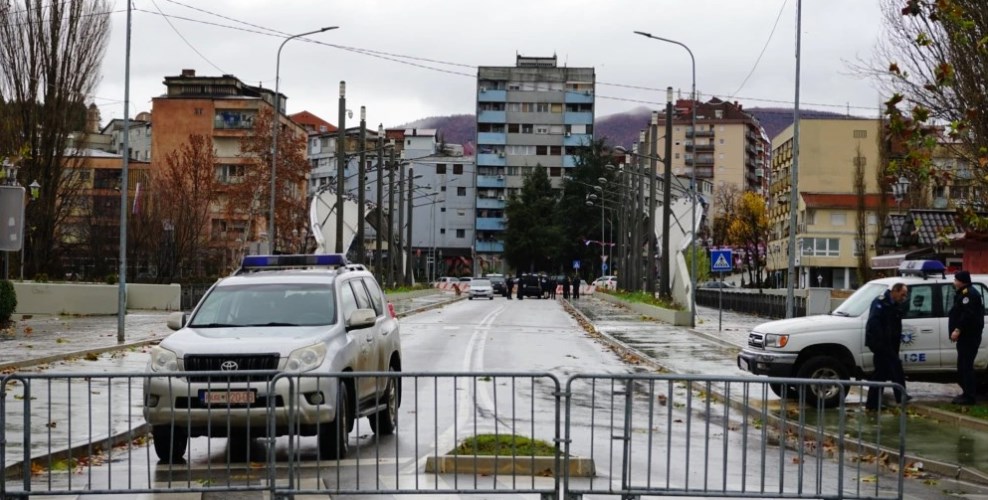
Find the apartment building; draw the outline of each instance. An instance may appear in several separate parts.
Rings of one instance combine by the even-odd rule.
[[[273,110],[275,98],[273,90],[247,85],[233,75],[211,76],[197,76],[195,70],[185,69],[177,76],[165,76],[164,81],[167,92],[151,100],[154,125],[151,136],[151,167],[153,171],[160,171],[168,154],[181,148],[188,140],[190,134],[204,135],[212,139],[217,163],[214,168],[218,180],[225,185],[242,182],[250,160],[242,156],[241,140],[249,135],[259,112],[264,109]],[[256,242],[266,237],[268,210],[256,209],[247,210],[251,215],[230,219],[225,210],[226,200],[221,195],[213,204],[208,231],[211,236],[210,246],[229,266],[242,250],[243,242]],[[285,113],[287,97],[280,95],[278,116],[281,125],[304,137],[305,129],[292,121]],[[299,191],[304,193],[304,186],[299,186]]]
[[[502,233],[505,226],[504,209],[506,200],[520,190],[525,175],[537,166],[545,167],[554,186],[560,186],[565,170],[575,166],[577,149],[591,142],[594,136],[595,73],[593,68],[559,67],[557,57],[528,57],[517,54],[514,66],[483,66],[478,69],[477,91],[476,204],[477,209],[475,251],[478,262],[484,262],[484,269],[474,265],[475,272],[486,270],[501,271],[505,268],[501,258],[504,248]]]
[[[798,287],[820,286],[838,288],[854,288],[857,284],[857,269],[863,252],[867,262],[876,252],[872,244],[881,230],[877,215],[880,206],[895,206],[891,194],[880,192],[876,173],[880,166],[879,147],[881,124],[878,119],[801,119],[798,170],[799,197],[797,206],[796,249],[795,261]],[[769,239],[767,266],[770,280],[784,287],[787,277],[792,185],[791,178],[794,157],[793,142],[793,126],[789,125],[772,140],[772,182],[769,189],[769,216],[772,229]],[[864,199],[860,200],[855,186],[855,173],[859,166],[863,171]],[[860,238],[858,215],[860,201],[864,203],[864,239]]]

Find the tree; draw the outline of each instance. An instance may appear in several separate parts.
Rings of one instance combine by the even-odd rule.
[[[717,214],[713,217],[712,230],[713,245],[718,247],[728,245],[730,240],[728,232],[731,223],[736,217],[741,191],[736,185],[730,184],[724,184],[718,187],[714,195],[714,201],[713,205],[717,210]]]
[[[271,182],[271,137],[273,110],[262,107],[249,133],[240,140],[243,174],[231,178],[230,184],[224,186],[225,214],[227,220],[245,223],[246,227],[238,239],[229,241],[236,253],[233,260],[238,263],[250,239],[258,238],[261,232],[267,233],[267,226],[258,226],[262,220],[266,223],[268,218]],[[271,250],[276,252],[289,251],[295,244],[292,231],[299,232],[307,228],[306,176],[310,169],[306,156],[307,138],[302,130],[283,121],[278,128],[278,148],[276,178],[276,204],[275,223],[277,240]]]
[[[505,249],[504,254],[507,261],[518,271],[552,271],[552,263],[560,248],[562,232],[553,222],[553,213],[556,209],[557,204],[546,169],[540,165],[525,176],[520,196],[512,196],[507,202],[505,210],[507,221],[504,233]]]
[[[152,183],[152,209],[158,224],[167,224],[172,228],[171,241],[162,242],[171,246],[175,272],[182,277],[202,276],[201,260],[208,237],[207,229],[211,221],[211,208],[220,191],[215,172],[216,160],[212,140],[209,136],[190,134],[187,143],[177,150],[167,154],[163,170],[156,173]],[[163,262],[164,266],[171,270],[172,262]]]
[[[757,283],[759,290],[762,286],[763,276],[766,261],[765,256],[769,226],[766,208],[766,200],[760,195],[750,191],[744,193],[739,197],[735,215],[728,228],[729,243],[742,250],[744,257],[743,267],[748,271],[750,283]]]
[[[621,204],[620,195],[614,192],[619,190],[615,185],[617,173],[604,167],[611,161],[604,140],[598,140],[577,150],[575,166],[568,170],[567,178],[563,181],[562,194],[556,209],[554,219],[561,235],[557,260],[564,268],[576,260],[600,263],[601,246],[588,245],[587,241],[598,241],[601,237],[601,203],[605,203],[605,208],[615,208]],[[588,194],[598,195],[593,207],[586,204]],[[612,223],[617,222],[616,212],[612,209],[609,214]],[[592,186],[600,185],[603,191],[597,192]],[[615,229],[613,233],[616,240],[619,232]],[[604,178],[608,182],[600,183],[599,178]],[[610,238],[609,233],[605,233],[605,240]]]
[[[26,146],[28,153],[21,165],[21,185],[37,180],[41,186],[40,198],[27,207],[26,224],[34,228],[28,261],[29,268],[40,269],[55,276],[60,267],[61,239],[60,226],[70,214],[71,207],[61,201],[73,196],[66,184],[66,165],[63,156],[71,145],[68,140],[78,122],[78,109],[84,109],[85,97],[91,95],[99,78],[99,70],[109,36],[110,6],[105,0],[73,0],[57,1],[35,0],[0,0],[0,101],[6,103],[0,122],[11,121],[12,125],[0,127],[0,133],[8,136],[0,139],[0,156],[7,156],[11,148]]]

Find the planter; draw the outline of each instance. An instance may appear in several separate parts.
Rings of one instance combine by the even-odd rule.
[[[533,476],[543,476],[547,477],[562,476],[561,471],[556,471],[557,463],[556,457],[547,456],[487,456],[465,455],[442,455],[428,457],[425,468],[425,472],[439,474],[466,474],[487,476],[508,475]],[[568,460],[559,459],[559,464],[568,468],[569,477],[595,477],[595,466],[592,459],[572,457]]]
[[[642,316],[674,325],[675,326],[690,326],[691,316],[689,310],[674,310],[637,302],[629,302],[607,293],[595,293],[595,296],[611,303],[621,305],[628,308]]]

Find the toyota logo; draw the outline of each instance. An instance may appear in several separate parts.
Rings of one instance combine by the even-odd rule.
[[[239,369],[238,365],[235,361],[229,360],[223,362],[220,366],[221,371],[235,371]]]

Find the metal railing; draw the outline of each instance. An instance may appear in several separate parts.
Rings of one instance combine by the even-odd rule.
[[[723,290],[722,309],[770,318],[786,318],[786,296],[748,292],[731,291]],[[706,307],[719,308],[721,303],[720,292],[716,289],[696,289],[696,303]],[[795,296],[795,317],[801,317],[806,315],[806,297]]]
[[[898,498],[902,494],[906,412],[892,418],[859,412],[867,386],[893,387],[889,384],[757,378],[704,377],[675,375],[575,375],[564,382],[548,373],[376,373],[316,375],[255,371],[166,374],[13,374],[0,379],[0,422],[6,435],[0,442],[0,461],[6,478],[0,486],[0,499],[44,495],[240,492],[261,491],[279,499],[305,494],[538,495],[543,498],[579,498],[583,495],[756,497],[761,498]],[[848,390],[847,402],[832,410],[813,404],[812,392],[823,389]],[[543,440],[542,451],[528,445],[529,440]],[[491,446],[501,453],[484,456]]]

